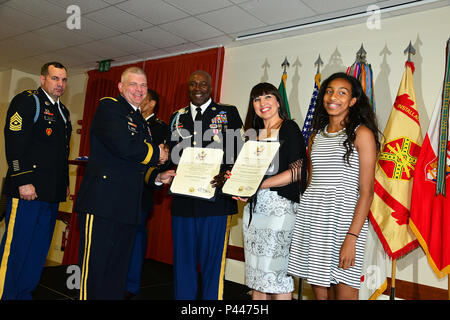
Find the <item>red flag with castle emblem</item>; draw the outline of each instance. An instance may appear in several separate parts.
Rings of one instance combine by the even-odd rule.
[[[443,89],[436,104],[417,164],[412,194],[410,225],[426,254],[430,265],[437,276],[441,278],[450,273],[450,160],[449,117],[450,83],[450,66],[449,39],[447,43],[446,72]]]
[[[406,66],[390,116],[384,132],[384,140],[377,163],[375,177],[375,192],[369,215],[370,220],[386,252],[391,259],[399,258],[418,246],[418,241],[408,225],[410,209],[412,185],[416,166],[422,143],[422,137],[416,100],[413,78],[414,66],[413,62],[407,62]]]

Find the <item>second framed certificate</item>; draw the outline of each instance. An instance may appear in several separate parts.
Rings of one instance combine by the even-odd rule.
[[[274,158],[280,146],[280,143],[276,141],[247,141],[242,148],[235,163],[231,172],[231,176],[225,183],[222,189],[223,193],[244,198],[252,197],[258,190],[263,178]]]

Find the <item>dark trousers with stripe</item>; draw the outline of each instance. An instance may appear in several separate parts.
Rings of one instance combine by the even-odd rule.
[[[80,236],[80,254],[79,256],[81,269],[80,300],[119,300],[124,299],[127,274],[137,226],[120,223],[114,221],[90,214],[79,214]]]
[[[56,221],[59,203],[51,203],[37,200],[29,201],[9,197],[7,201],[7,209],[5,219],[5,232],[1,243],[0,250],[1,263],[0,268],[0,299],[5,299],[28,300],[32,299],[31,293],[35,288],[39,282],[52,238]]]
[[[127,279],[126,290],[134,294],[137,294],[139,290],[141,281],[142,268],[147,244],[147,239],[146,222],[147,212],[142,212],[141,221],[137,229],[132,254],[130,261],[129,269]]]
[[[174,298],[178,300],[194,300],[199,298],[206,300],[222,300],[226,254],[231,216],[191,217],[184,217],[172,216],[173,255],[174,277]],[[199,292],[198,285],[198,268],[200,265],[201,285],[201,292]]]

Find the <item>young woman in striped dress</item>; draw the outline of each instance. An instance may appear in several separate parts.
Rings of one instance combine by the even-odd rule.
[[[368,223],[367,217],[373,197],[376,158],[380,145],[375,114],[358,80],[344,73],[337,73],[332,75],[322,83],[317,100],[317,104],[312,126],[312,132],[308,144],[308,186],[299,204],[292,240],[287,273],[305,279],[311,284],[316,299],[358,299],[358,295]]]

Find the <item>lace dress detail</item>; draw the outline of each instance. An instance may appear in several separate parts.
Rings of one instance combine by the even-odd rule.
[[[286,274],[289,256],[289,251],[295,219],[297,204],[278,195],[277,192],[268,189],[258,190],[256,206],[255,206],[250,226],[248,226],[250,204],[244,208],[243,222],[244,240],[244,245],[246,269],[246,283],[249,288],[268,293],[287,293],[292,292],[294,288],[292,277]]]

